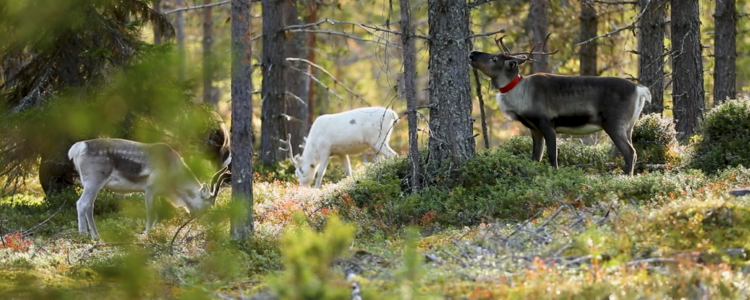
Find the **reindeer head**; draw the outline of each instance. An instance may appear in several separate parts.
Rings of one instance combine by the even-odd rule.
[[[297,176],[299,184],[305,186],[311,186],[315,178],[315,164],[311,162],[307,162],[299,155],[294,155],[292,150],[293,148],[291,144],[291,135],[289,134],[287,140],[279,140],[284,144],[286,144],[287,148],[278,148],[283,151],[288,152],[289,157],[295,167],[295,175]],[[299,147],[304,149],[304,144]],[[305,137],[305,143],[307,142],[307,138]]]
[[[214,204],[218,195],[220,189],[224,182],[225,182],[231,178],[231,174],[228,170],[228,167],[224,167],[213,175],[209,184],[202,184],[197,192],[188,192],[187,202],[185,206],[186,206],[191,214],[203,211],[204,210]]]
[[[503,37],[494,40],[502,52],[494,54],[476,51],[470,52],[469,57],[471,66],[475,68],[492,79],[493,85],[497,88],[503,87],[519,74],[519,66],[528,61],[532,61],[531,54],[540,55],[551,55],[558,52],[533,52],[537,45],[536,43],[529,52],[525,52],[511,53],[507,47],[503,44]],[[550,35],[548,34],[541,49],[543,50]]]

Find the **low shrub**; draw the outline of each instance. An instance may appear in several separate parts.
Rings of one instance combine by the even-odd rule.
[[[335,208],[341,216],[359,224],[369,219],[368,227],[376,226],[386,232],[393,232],[401,226],[407,224],[463,226],[499,219],[524,219],[532,216],[539,211],[562,202],[577,205],[589,205],[601,201],[614,201],[635,204],[650,202],[667,202],[680,197],[694,195],[703,191],[704,187],[717,183],[726,186],[728,182],[740,182],[745,178],[750,180],[750,173],[739,170],[723,173],[719,176],[706,175],[699,170],[685,170],[681,172],[659,171],[633,176],[626,176],[619,171],[605,172],[609,146],[592,147],[570,143],[561,143],[570,155],[564,159],[569,166],[561,164],[559,169],[552,168],[546,161],[536,162],[529,159],[523,148],[530,145],[530,140],[514,139],[507,144],[494,149],[480,151],[464,164],[443,173],[425,177],[432,183],[415,194],[409,190],[409,170],[407,157],[391,159],[376,164],[364,172],[358,174],[323,203]]]
[[[711,174],[730,166],[737,166],[750,161],[750,124],[750,100],[746,98],[728,101],[710,110],[700,124],[698,133],[701,134],[693,139],[693,153],[689,163],[690,167],[699,169]]]
[[[558,167],[574,167],[584,169],[590,172],[603,172],[609,170],[606,163],[616,162],[619,166],[624,162],[620,156],[615,157],[608,149],[607,144],[598,144],[593,146],[585,145],[579,142],[579,139],[562,139],[558,138],[557,142],[558,152]],[[498,147],[501,150],[514,155],[529,159],[531,158],[533,150],[533,144],[530,137],[520,137],[516,136],[505,142]],[[548,154],[545,146],[544,154],[541,162],[548,163]]]
[[[643,170],[643,164],[649,164],[665,165],[668,167],[678,166],[681,162],[681,158],[677,135],[672,119],[668,118],[664,118],[659,114],[649,114],[641,117],[635,124],[632,135],[632,141],[637,154],[637,161],[636,170]]]

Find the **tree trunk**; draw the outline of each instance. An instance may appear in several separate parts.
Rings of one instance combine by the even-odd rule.
[[[532,24],[533,38],[534,43],[539,43],[540,48],[548,32],[548,23],[547,12],[548,0],[531,0],[529,17]],[[532,73],[543,73],[548,72],[548,60],[546,55],[532,55],[532,57],[535,61],[532,66]],[[543,51],[546,49],[538,49],[538,51]]]
[[[282,30],[284,26],[283,11],[283,0],[262,0],[263,42],[262,67],[263,72],[261,115],[262,126],[261,131],[261,146],[260,161],[269,165],[286,158],[279,149],[280,145],[279,139],[286,138],[286,121],[282,115],[286,111],[285,94],[286,84],[284,76],[285,56],[284,57],[285,34]]]
[[[581,2],[580,29],[579,35],[580,37],[580,41],[585,41],[597,36],[597,23],[598,25],[597,13],[591,1],[583,0]],[[580,75],[585,76],[597,76],[597,41],[593,41],[581,46],[579,54],[580,62]]]
[[[735,63],[737,55],[736,50],[736,40],[737,12],[735,6],[735,0],[715,0],[715,52],[714,87],[714,106],[721,104],[727,99],[732,99],[736,98],[736,67]]]
[[[597,32],[598,18],[597,13],[591,0],[581,0],[581,13],[579,17],[580,26],[579,37],[579,41],[586,41],[597,36]],[[595,40],[580,46],[579,54],[580,66],[579,74],[582,76],[598,76],[597,65],[597,50],[598,44],[596,40]],[[584,144],[589,145],[595,145],[599,139],[599,133],[594,133],[580,137]]]
[[[212,48],[213,42],[213,32],[212,28],[213,24],[212,11],[212,7],[206,7],[202,9],[203,11],[203,22],[202,26],[203,30],[203,39],[202,43],[203,49],[203,56],[202,54],[203,62],[202,76],[203,86],[203,101],[210,104],[215,109],[217,108],[218,100],[218,90],[215,90],[212,84],[213,78],[214,68]],[[212,0],[204,0],[202,4],[211,4]]]
[[[185,78],[186,55],[185,46],[185,36],[184,32],[185,22],[182,10],[175,13],[175,25],[177,45],[178,73],[177,75],[179,80],[184,80]],[[177,0],[176,8],[181,8],[182,0]]]
[[[469,36],[468,7],[466,1],[460,0],[428,0],[428,19],[430,36],[429,45],[429,65],[430,79],[429,83],[430,103],[430,129],[428,161],[432,170],[441,166],[444,161],[449,160],[454,164],[460,164],[475,154],[475,140],[473,136],[472,102],[471,100],[468,58],[469,46],[467,38]]]
[[[673,75],[674,82],[673,89],[673,113],[676,120],[676,131],[684,137],[692,136],[702,115],[705,106],[704,102],[703,73],[701,52],[700,35],[699,4],[697,0],[692,1],[680,0],[671,0]]]
[[[46,151],[42,151],[41,156],[38,174],[40,183],[46,196],[66,192],[74,191],[74,178],[76,174],[75,167],[72,162],[66,155],[73,142],[61,140],[50,143],[51,149],[46,149]]]
[[[638,35],[639,69],[639,83],[649,88],[652,96],[651,102],[646,104],[642,112],[643,115],[654,113],[662,114],[664,109],[664,101],[663,97],[664,91],[664,37],[665,33],[664,24],[664,18],[666,11],[666,0],[640,0],[640,10],[646,9],[640,21]]]
[[[250,40],[251,36],[250,0],[232,0],[231,17],[231,36],[232,58],[231,74],[232,114],[231,137],[232,167],[232,187],[231,234],[233,239],[238,240],[243,239],[254,232],[253,213],[253,171],[252,160],[253,154],[251,118],[252,108],[251,94],[252,86],[252,53]]]
[[[309,83],[307,103],[307,120],[309,124],[313,124],[315,113],[315,88],[316,82],[308,79]],[[316,58],[316,54],[314,50],[316,46],[316,33],[307,33],[307,60],[315,64]],[[317,22],[317,14],[318,0],[308,0],[307,7],[307,15],[305,21],[307,24]],[[315,74],[316,69],[310,65],[306,70],[311,74]]]
[[[416,191],[420,189],[420,174],[417,125],[416,104],[415,76],[416,70],[416,53],[411,20],[410,4],[408,0],[400,0],[403,56],[404,80],[404,92],[407,104],[408,120],[409,142],[409,161],[411,168],[411,185],[412,191]]]
[[[308,124],[308,115],[307,98],[309,95],[308,91],[311,81],[309,76],[286,66],[290,65],[298,69],[305,70],[310,66],[303,62],[285,62],[284,73],[284,77],[286,81],[286,92],[291,93],[286,96],[286,114],[293,118],[287,121],[288,132],[291,136],[291,143],[294,150],[297,151],[307,135],[309,127]],[[284,46],[285,54],[285,58],[304,58],[307,53],[304,47],[306,38],[303,33],[292,33],[286,37]],[[283,0],[284,26],[296,25],[300,23],[297,8],[297,0]]]
[[[162,43],[162,33],[159,26],[153,25],[154,45],[158,45]],[[161,0],[158,0],[153,3],[153,9],[156,13],[157,12],[161,13]]]

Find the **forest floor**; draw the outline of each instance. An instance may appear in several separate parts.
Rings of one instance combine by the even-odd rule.
[[[379,222],[330,219],[337,212],[322,203],[351,184],[351,178],[316,189],[282,181],[256,182],[254,189],[255,234],[252,241],[238,244],[229,238],[229,189],[223,190],[214,209],[188,223],[189,216],[182,211],[166,210],[164,219],[145,236],[143,232],[145,211],[141,194],[124,195],[102,192],[97,199],[95,217],[102,239],[92,240],[76,233],[75,195],[47,205],[35,187],[0,200],[0,230],[4,235],[0,249],[0,297],[4,299],[159,298],[286,299],[351,299],[351,292],[361,292],[364,299],[667,299],[748,299],[750,280],[747,251],[750,247],[750,197],[731,198],[726,190],[746,184],[745,177],[729,175],[707,182],[694,191],[668,194],[668,201],[637,201],[620,196],[588,205],[574,201],[563,201],[541,209],[528,219],[496,219],[469,226],[448,226],[434,223],[435,215],[425,214],[413,227],[387,228],[363,228]],[[628,180],[624,175],[589,175],[611,177],[606,180]],[[749,172],[743,168],[737,169],[741,175]]]

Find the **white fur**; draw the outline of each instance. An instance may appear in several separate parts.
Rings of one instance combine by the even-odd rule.
[[[635,124],[635,123],[639,117],[642,110],[645,106],[645,102],[651,102],[652,97],[650,92],[647,87],[641,85],[637,85],[636,89],[637,89],[636,95],[637,99],[636,104],[634,108],[633,117],[631,120],[631,124]]]
[[[370,148],[375,149],[376,153],[388,156],[397,156],[397,154],[388,144],[394,124],[399,120],[398,114],[393,110],[381,107],[365,107],[339,113],[319,116],[312,125],[302,155],[296,157],[296,174],[301,185],[311,185],[317,174],[316,187],[321,187],[322,178],[325,173],[330,156],[338,156],[342,161],[344,171],[347,176],[351,175],[351,167],[348,155],[359,154]]]

